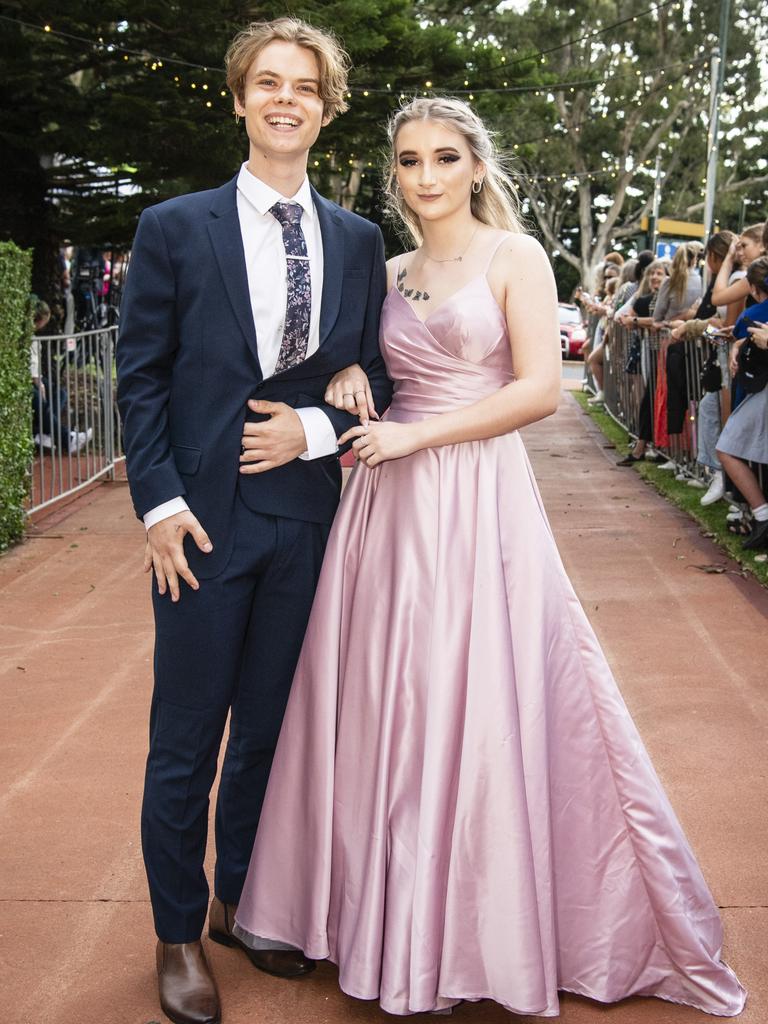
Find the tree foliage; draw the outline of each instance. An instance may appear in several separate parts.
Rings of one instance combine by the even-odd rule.
[[[719,5],[711,0],[695,5],[674,0],[649,13],[618,0],[574,0],[568,6],[533,0],[525,11],[494,2],[458,3],[447,0],[309,0],[294,4],[289,12],[336,31],[354,58],[349,112],[325,129],[310,160],[310,176],[327,195],[377,221],[385,122],[403,96],[432,91],[467,97],[496,130],[512,161],[534,225],[547,247],[584,275],[614,241],[631,240],[651,200],[653,160],[662,152],[665,180],[662,215],[700,218],[705,158],[709,52],[716,37]],[[162,198],[219,184],[234,174],[247,149],[243,125],[236,126],[222,68],[224,51],[233,34],[248,21],[287,13],[282,3],[235,0],[140,0],[128,7],[113,0],[69,0],[54,17],[44,0],[0,3],[0,140],[0,235],[35,249],[35,287],[46,295],[54,246],[67,237],[80,244],[128,245],[139,209]],[[743,193],[759,205],[765,192],[765,125],[757,124],[754,106],[760,87],[755,38],[763,30],[757,0],[741,0],[731,31],[725,115],[729,138],[723,146],[718,215],[733,225]]]
[[[663,179],[661,216],[702,220],[710,94],[710,54],[717,41],[720,3],[709,0],[696,4],[672,0],[642,10],[614,0],[576,0],[566,5],[534,0],[524,13],[504,11],[486,29],[519,54],[543,51],[536,73],[542,89],[513,106],[502,138],[519,158],[520,183],[536,223],[549,249],[557,252],[586,278],[611,245],[631,240],[652,208],[655,158],[660,154]],[[746,195],[763,212],[768,177],[764,157],[767,125],[760,122],[754,108],[760,95],[760,69],[756,55],[758,33],[764,33],[759,3],[745,0],[731,17],[723,123],[728,135],[721,145],[718,199],[715,214],[726,224],[737,226],[739,201]]]

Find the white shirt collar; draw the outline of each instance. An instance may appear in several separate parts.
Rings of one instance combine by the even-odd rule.
[[[293,202],[301,206],[305,214],[310,218],[314,217],[314,209],[308,177],[305,176],[304,181],[294,196],[287,198],[250,172],[246,162],[241,167],[237,181],[237,189],[261,215],[267,214],[273,205],[278,202]]]

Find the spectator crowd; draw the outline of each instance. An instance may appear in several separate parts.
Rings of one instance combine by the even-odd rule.
[[[721,229],[706,241],[679,244],[672,259],[657,259],[649,249],[626,261],[619,252],[609,253],[597,269],[592,290],[578,288],[575,294],[588,330],[583,352],[594,395],[588,402],[595,407],[604,403],[636,439],[631,450],[617,464],[624,467],[649,459],[705,491],[700,500],[704,506],[727,500],[729,530],[744,535],[743,548],[753,550],[768,547],[768,276],[768,222],[746,227],[739,235]]]

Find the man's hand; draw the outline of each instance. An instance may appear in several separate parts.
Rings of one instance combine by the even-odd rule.
[[[154,568],[159,594],[164,595],[170,589],[172,601],[177,602],[180,596],[179,577],[183,578],[193,590],[199,590],[198,582],[190,570],[183,549],[183,540],[187,533],[191,534],[199,549],[205,553],[212,552],[212,544],[200,523],[190,511],[186,510],[175,514],[157,523],[147,531],[147,542],[144,560],[144,572]]]
[[[242,449],[240,459],[240,473],[245,474],[261,473],[285,464],[292,461],[307,450],[307,442],[301,419],[293,408],[286,404],[254,400],[248,400],[248,406],[253,412],[268,415],[270,420],[255,423],[245,422],[241,441]]]
[[[353,364],[334,375],[327,388],[324,396],[326,403],[338,409],[347,411],[358,416],[363,425],[367,425],[370,419],[379,420],[375,407],[367,376],[358,364]]]

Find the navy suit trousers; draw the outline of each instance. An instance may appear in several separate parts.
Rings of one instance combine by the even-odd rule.
[[[164,942],[181,943],[199,939],[204,925],[209,895],[204,869],[208,827],[209,798],[228,715],[230,723],[217,800],[215,893],[223,902],[238,903],[245,878],[273,757],[318,578],[329,529],[327,525],[261,514],[248,509],[237,495],[233,522],[235,529],[233,553],[221,574],[201,582],[197,593],[181,581],[181,601],[175,605],[152,585],[156,628],[155,683],[150,722],[150,741],[142,815],[142,843],[157,934]]]

